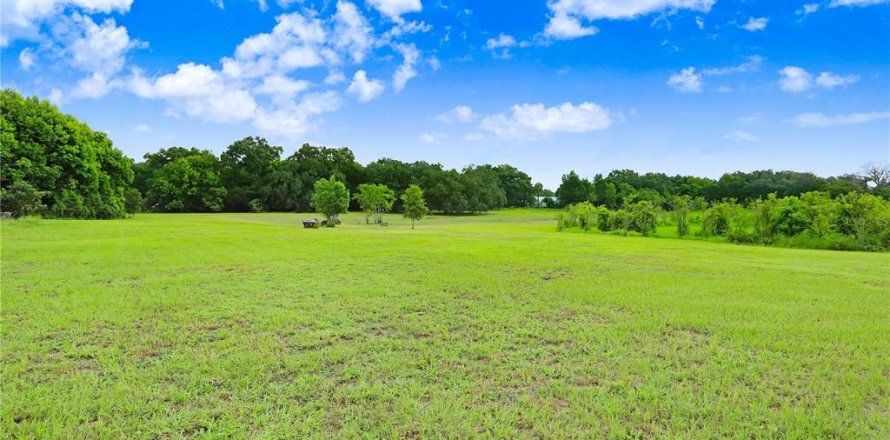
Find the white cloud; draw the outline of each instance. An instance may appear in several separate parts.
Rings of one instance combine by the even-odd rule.
[[[565,13],[556,13],[549,21],[544,32],[545,35],[556,39],[572,39],[597,34],[599,29],[594,26],[583,26],[578,18],[570,16]]]
[[[340,104],[339,98],[336,93],[330,91],[322,93],[307,95],[298,103],[269,111],[259,109],[253,125],[260,131],[281,134],[294,139],[316,129],[319,123],[319,116],[325,113],[335,111],[339,108]]]
[[[244,39],[236,48],[234,58],[224,58],[222,61],[224,74],[233,78],[259,78],[273,73],[282,74],[291,72],[298,69],[319,66],[327,62],[337,62],[336,55],[332,49],[323,47],[328,37],[321,20],[304,16],[299,13],[290,13],[276,16],[277,23],[271,33],[260,33]]]
[[[52,88],[47,98],[50,102],[57,105],[61,103],[62,99],[64,98],[64,94],[61,90],[57,88]]]
[[[678,91],[686,93],[699,93],[702,89],[702,83],[701,76],[694,71],[697,70],[693,67],[683,68],[679,73],[672,74],[668,79],[667,84]]]
[[[441,61],[435,56],[431,56],[427,61],[430,67],[433,71],[438,71],[441,67]]]
[[[781,89],[790,93],[800,93],[809,89],[812,85],[812,75],[802,68],[795,66],[787,66],[779,72],[781,76],[779,83]]]
[[[65,9],[79,10],[89,13],[106,13],[116,12],[125,13],[129,10],[133,0],[4,0],[0,5],[0,43],[0,47],[6,46],[12,41],[19,39],[33,39],[37,38],[41,24],[59,17]]]
[[[487,40],[485,47],[492,52],[492,55],[497,58],[503,58],[505,59],[510,57],[509,49],[516,46],[517,42],[513,36],[504,33],[500,33],[497,38],[491,38]]]
[[[35,55],[31,48],[24,48],[20,53],[18,58],[20,66],[23,70],[30,70],[34,66],[35,62]]]
[[[325,78],[324,83],[328,85],[335,85],[346,81],[346,77],[341,71],[337,70],[331,70]]]
[[[367,73],[363,70],[359,70],[354,74],[352,82],[346,91],[356,96],[360,102],[368,102],[378,97],[383,91],[385,87],[383,81],[367,78]]]
[[[365,18],[359,11],[357,7],[352,3],[341,0],[337,2],[336,13],[334,19],[335,23],[334,34],[336,37],[336,47],[346,50],[349,52],[354,62],[361,63],[374,43],[374,39],[372,29]]]
[[[420,53],[414,44],[400,44],[395,46],[395,49],[403,56],[403,62],[394,74],[393,77],[393,89],[397,92],[401,91],[409,80],[417,75],[417,71],[415,70],[414,66],[419,58]]]
[[[71,64],[84,71],[91,73],[99,73],[110,77],[121,71],[124,67],[126,54],[132,48],[140,44],[130,39],[126,27],[116,25],[115,19],[106,19],[101,24],[97,24],[89,17],[73,14],[71,18],[71,22],[62,27],[57,27],[60,37],[68,42],[66,51],[70,56]]]
[[[220,9],[225,9],[224,1],[222,0],[210,0],[210,2]]]
[[[78,98],[98,98],[104,96],[110,91],[112,87],[107,78],[100,73],[93,73],[92,75],[78,81],[71,93],[71,96]]]
[[[558,106],[546,107],[542,104],[518,104],[513,106],[510,112],[493,115],[484,118],[479,125],[480,129],[491,133],[495,136],[504,139],[533,139],[559,132],[580,133],[605,129],[612,125],[613,121],[609,111],[595,103],[583,102],[578,105],[567,102]]]
[[[697,26],[700,30],[703,30],[705,26],[705,23],[703,18],[699,16],[695,17],[695,22]]]
[[[264,78],[262,83],[254,89],[254,93],[271,96],[273,100],[284,101],[288,101],[292,100],[294,96],[308,89],[312,84],[305,80],[294,80],[284,76],[276,75],[272,75]]]
[[[856,82],[860,79],[858,75],[840,75],[830,72],[821,72],[814,80],[813,75],[803,68],[795,66],[787,66],[779,72],[781,77],[779,83],[782,90],[791,93],[800,93],[808,90],[815,85],[823,89],[832,90],[838,87],[845,87]]]
[[[140,132],[150,132],[151,128],[148,124],[144,123],[138,123],[134,128],[135,131]]]
[[[732,74],[745,73],[758,70],[763,61],[763,57],[756,55],[748,57],[747,61],[737,66],[717,68],[702,69],[702,75],[716,76]]]
[[[820,9],[821,5],[816,3],[811,3],[809,4],[804,4],[802,8],[803,9],[798,10],[797,13],[799,15],[808,15],[812,13],[816,12]]]
[[[395,22],[401,22],[403,14],[414,12],[420,12],[422,8],[421,0],[366,0],[368,4],[379,11],[381,14],[385,15]]]
[[[586,27],[581,23],[582,19],[589,21],[604,19],[631,19],[651,13],[686,9],[704,12],[709,12],[716,0],[553,0],[548,3],[548,7],[552,15],[544,32],[548,36],[560,39],[568,39],[591,35],[597,32],[596,27]]]
[[[754,32],[759,31],[766,29],[769,19],[768,17],[759,17],[761,18],[750,17],[748,21],[743,25],[739,26],[742,28],[750,32]]]
[[[837,87],[845,87],[856,82],[860,79],[859,76],[853,75],[838,75],[828,72],[821,72],[815,81],[818,86],[831,90]]]
[[[808,15],[822,9],[826,8],[849,7],[862,7],[874,5],[886,4],[890,3],[890,0],[832,0],[826,3],[811,3],[803,5],[803,9],[796,11],[800,15]]]
[[[801,127],[828,127],[838,125],[846,125],[867,123],[882,120],[890,120],[890,112],[870,112],[868,113],[855,113],[834,115],[830,116],[822,113],[806,113],[799,115],[792,120],[795,124]]]
[[[459,105],[448,111],[440,115],[435,119],[447,123],[458,122],[464,123],[473,121],[477,116],[473,111],[471,107],[464,105]]]
[[[744,131],[738,130],[740,131],[735,131],[724,136],[726,139],[737,142],[757,142],[761,139],[757,135]]]
[[[422,142],[429,143],[438,143],[446,137],[445,134],[436,132],[437,133],[426,133],[422,134],[419,138]]]

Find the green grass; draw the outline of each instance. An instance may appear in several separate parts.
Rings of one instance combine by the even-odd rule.
[[[3,221],[2,226],[2,369],[0,429],[6,438],[469,438],[890,438],[890,255],[741,246],[701,241],[556,232],[552,211],[518,210],[476,216],[427,218],[412,231],[407,220],[391,215],[389,228],[365,225],[361,214],[348,214],[336,229],[305,230],[298,224],[303,214],[142,215],[123,221]]]

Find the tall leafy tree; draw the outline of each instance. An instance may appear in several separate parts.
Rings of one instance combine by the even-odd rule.
[[[13,201],[7,197],[19,197],[28,186],[38,193],[40,200],[38,204],[45,207],[42,214],[78,218],[119,218],[125,216],[125,194],[133,179],[131,161],[115,148],[105,133],[95,131],[72,116],[63,114],[51,103],[34,98],[24,98],[15,90],[5,89],[0,94],[0,162],[3,168],[0,178],[4,207]]]
[[[246,137],[231,144],[220,156],[221,172],[221,178],[227,192],[225,200],[225,209],[231,211],[246,211],[251,209],[251,203],[268,207],[268,196],[275,191],[270,185],[270,179],[277,167],[283,148],[276,146],[271,146],[263,137]]]
[[[208,150],[188,149],[174,147],[170,149],[162,149],[158,153],[146,155],[145,168],[152,170],[146,181],[145,205],[148,209],[159,212],[220,212],[224,207],[224,201],[227,191],[221,182],[220,171],[221,165],[215,155]]]
[[[314,189],[311,200],[312,206],[326,217],[326,225],[329,227],[334,227],[337,217],[347,211],[349,204],[349,193],[345,185],[332,176],[327,179],[321,179],[315,182]]]
[[[587,179],[583,179],[574,171],[569,172],[571,173],[562,176],[562,182],[555,194],[559,200],[560,205],[566,206],[590,200],[593,188],[591,183]]]

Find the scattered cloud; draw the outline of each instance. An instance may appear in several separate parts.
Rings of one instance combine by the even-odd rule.
[[[377,10],[383,15],[387,16],[394,22],[399,23],[403,21],[401,16],[407,13],[418,12],[422,10],[421,0],[366,0],[369,5]]]
[[[487,40],[485,48],[490,51],[495,58],[508,59],[511,55],[509,50],[517,45],[516,39],[511,35],[500,33],[497,38],[491,38]]]
[[[368,102],[378,97],[383,91],[385,87],[383,81],[368,78],[365,70],[359,70],[354,74],[352,82],[346,91],[356,96],[360,102]]]
[[[30,70],[34,65],[36,61],[36,56],[31,48],[24,48],[20,53],[18,58],[20,66],[23,70]]]
[[[638,1],[616,0],[553,0],[547,3],[550,13],[549,21],[544,31],[545,36],[557,39],[570,39],[592,35],[598,32],[597,27],[586,25],[581,21],[591,22],[602,19],[633,19],[650,13],[672,11],[685,9],[708,13],[717,0],[654,0]]]
[[[339,84],[346,81],[346,77],[341,71],[337,70],[331,70],[325,78],[323,82],[328,85],[334,85]]]
[[[81,79],[76,83],[74,88],[71,92],[71,96],[78,98],[89,98],[94,99],[104,96],[111,91],[112,85],[104,75],[100,73],[93,73],[92,75]]]
[[[57,105],[60,104],[64,97],[64,93],[58,88],[52,88],[47,98],[50,102]]]
[[[449,123],[457,122],[458,123],[465,123],[470,122],[477,118],[477,116],[473,111],[471,107],[464,105],[459,105],[448,111],[439,115],[436,119],[442,122]]]
[[[135,131],[140,132],[150,132],[151,128],[148,124],[144,123],[138,123],[134,128]]]
[[[542,104],[518,104],[513,106],[509,112],[488,116],[482,119],[479,126],[481,130],[488,132],[501,139],[535,139],[559,132],[570,133],[580,133],[605,129],[613,125],[613,119],[609,111],[595,103],[583,102],[577,105],[567,102],[557,106],[547,107]]]
[[[667,82],[668,85],[678,91],[685,93],[697,93],[702,91],[702,82],[701,75],[697,74],[695,67],[688,67],[683,69],[679,73],[675,73],[670,76]]]
[[[763,62],[763,57],[756,55],[748,57],[747,61],[737,66],[703,69],[702,71],[702,75],[713,76],[718,76],[732,74],[749,73],[747,72],[757,71]]]
[[[758,112],[748,115],[737,118],[739,122],[745,124],[750,124],[758,122],[762,119],[762,114]]]
[[[808,15],[822,9],[842,7],[861,7],[884,4],[890,4],[890,0],[831,0],[831,1],[820,3],[813,3],[805,4],[802,9],[797,12],[800,15]]]
[[[871,112],[867,113],[855,113],[832,115],[826,115],[822,113],[806,113],[799,115],[792,120],[798,127],[827,127],[839,125],[843,125],[860,124],[883,120],[890,120],[890,112]]]
[[[373,31],[365,18],[354,4],[346,1],[338,1],[336,7],[336,13],[334,17],[334,35],[336,39],[335,46],[340,49],[348,51],[355,63],[361,63],[374,44]]]
[[[12,41],[20,39],[34,40],[38,38],[41,25],[49,21],[57,20],[66,9],[88,13],[102,13],[106,14],[114,12],[125,13],[129,11],[133,0],[3,0],[2,5],[2,14],[0,14],[0,47],[7,47]]]
[[[782,90],[791,93],[801,93],[810,89],[814,86],[829,90],[832,90],[839,87],[845,87],[856,82],[860,79],[858,75],[840,75],[829,72],[822,72],[814,79],[813,75],[803,68],[796,66],[787,66],[779,71],[780,75],[779,85]]]
[[[740,26],[741,28],[750,32],[753,32],[765,30],[769,21],[769,17],[762,17],[756,18],[751,16],[748,21],[743,25]]]
[[[705,22],[703,18],[699,16],[696,16],[695,18],[695,22],[699,30],[703,30],[705,26]]]
[[[818,86],[831,90],[837,87],[845,87],[856,82],[860,79],[858,75],[838,75],[828,72],[821,72],[815,81]]]
[[[417,75],[417,71],[414,67],[420,56],[420,52],[414,44],[400,44],[395,46],[396,51],[400,53],[403,58],[403,62],[393,75],[393,88],[395,92],[400,92],[409,80]]]
[[[757,135],[744,131],[739,130],[730,133],[724,136],[727,139],[736,142],[757,142],[761,139]]]
[[[426,133],[422,134],[419,138],[422,142],[429,143],[438,143],[442,141],[446,136],[445,134],[437,132],[433,133]]]

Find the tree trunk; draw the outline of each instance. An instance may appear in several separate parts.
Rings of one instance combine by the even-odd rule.
[[[415,220],[412,218],[412,229],[414,229]]]

